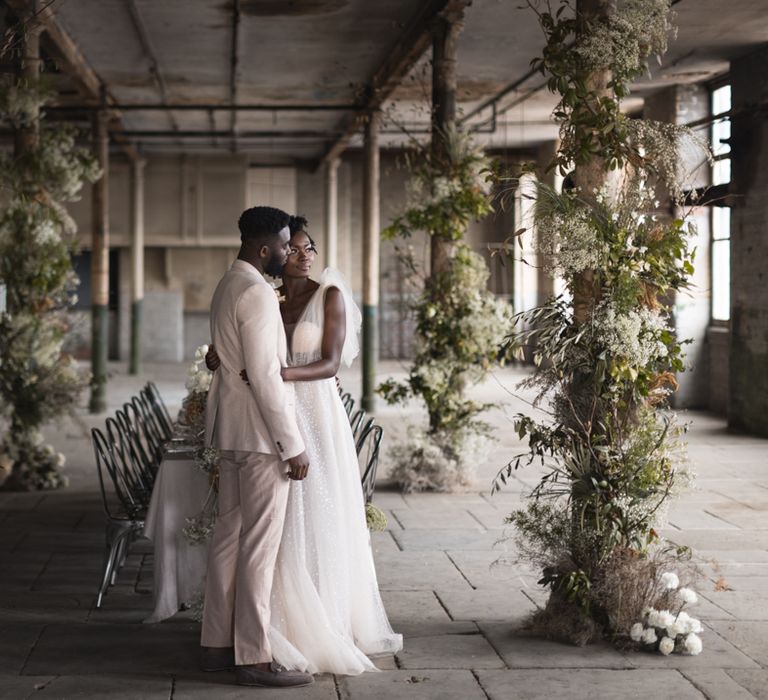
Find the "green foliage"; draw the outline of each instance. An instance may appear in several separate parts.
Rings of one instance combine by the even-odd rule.
[[[0,85],[0,120],[14,128],[39,128],[39,139],[21,154],[3,153],[0,157],[0,183],[8,200],[0,215],[0,280],[7,285],[7,311],[0,316],[0,419],[6,432],[0,443],[0,457],[14,466],[6,485],[15,488],[53,488],[66,483],[59,470],[64,460],[49,446],[41,447],[40,427],[73,408],[86,379],[61,347],[71,324],[68,311],[76,299],[75,292],[78,282],[70,263],[75,228],[62,203],[76,198],[84,181],[97,179],[99,172],[91,153],[75,145],[76,131],[60,126],[53,128],[39,122],[39,109],[47,93],[40,87],[6,82]]]
[[[385,238],[410,239],[418,230],[453,245],[452,255],[446,268],[435,272],[427,279],[412,308],[416,320],[415,357],[405,382],[386,381],[377,389],[389,403],[400,403],[415,395],[424,401],[429,417],[428,436],[414,437],[407,450],[396,459],[395,476],[405,489],[418,488],[447,489],[466,482],[467,452],[464,447],[478,435],[487,432],[478,415],[487,407],[466,397],[467,388],[484,377],[491,367],[501,359],[500,347],[510,320],[510,308],[487,289],[489,271],[483,259],[460,241],[469,223],[491,212],[488,185],[490,163],[465,133],[452,129],[443,135],[445,146],[437,155],[435,149],[423,148],[411,156],[410,207],[382,233]],[[401,261],[412,273],[418,269],[408,251],[399,250]]]
[[[581,192],[576,188],[561,194],[539,183],[534,211],[536,245],[552,273],[561,276],[570,293],[517,316],[506,349],[518,354],[527,348],[537,368],[525,385],[538,389],[537,405],[546,403],[551,414],[547,421],[518,414],[514,424],[527,449],[514,457],[499,473],[493,489],[499,489],[516,470],[534,462],[546,469],[527,506],[509,515],[521,555],[542,568],[541,584],[552,589],[552,610],[561,613],[565,604],[573,607],[571,638],[583,638],[584,619],[606,632],[628,632],[615,626],[632,617],[616,613],[621,597],[611,595],[621,584],[608,570],[620,558],[631,575],[654,576],[654,567],[644,564],[657,542],[656,523],[670,495],[685,483],[687,476],[682,464],[681,429],[664,409],[676,384],[675,373],[684,370],[682,347],[670,322],[671,310],[660,301],[686,289],[693,269],[689,240],[694,231],[683,217],[671,219],[657,217],[656,189],[668,189],[671,200],[679,202],[683,186],[678,151],[683,141],[693,142],[684,128],[625,118],[618,107],[631,81],[643,72],[648,55],[664,51],[669,24],[668,0],[625,0],[608,17],[588,23],[567,13],[571,4],[564,0],[556,12],[538,13],[548,43],[542,57],[533,63],[549,76],[548,86],[562,97],[554,115],[561,125],[561,148],[553,164],[565,172],[574,166],[601,166],[605,172],[621,168],[620,176],[594,192]],[[642,600],[643,581],[638,582],[633,600]],[[587,305],[586,313],[575,314],[577,303]]]

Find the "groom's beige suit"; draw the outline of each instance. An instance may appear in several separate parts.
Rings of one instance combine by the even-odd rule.
[[[210,647],[234,647],[237,665],[267,662],[273,659],[268,637],[272,580],[284,523],[289,485],[285,461],[303,452],[305,448],[297,426],[292,388],[281,380],[280,370],[286,363],[287,345],[276,293],[259,271],[247,262],[237,259],[216,287],[211,306],[211,336],[221,363],[215,374],[208,393],[206,412],[206,443],[221,451],[217,520],[209,554],[201,644]],[[250,387],[239,375],[246,368]]]

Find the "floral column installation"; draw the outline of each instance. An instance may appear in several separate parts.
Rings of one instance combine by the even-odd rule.
[[[687,553],[662,543],[656,529],[668,500],[687,480],[679,428],[665,406],[676,385],[675,374],[684,370],[681,342],[676,338],[664,300],[672,292],[686,289],[693,268],[689,240],[694,230],[686,219],[657,215],[656,187],[667,187],[675,204],[681,204],[688,176],[679,168],[678,149],[695,141],[684,127],[626,117],[619,107],[632,81],[647,71],[647,58],[665,53],[672,20],[668,0],[581,0],[575,6],[564,0],[555,11],[536,11],[547,42],[542,56],[533,62],[547,76],[549,89],[561,97],[553,116],[560,126],[560,147],[550,166],[567,177],[562,193],[539,182],[535,210],[536,246],[553,274],[561,276],[570,292],[516,318],[525,330],[511,333],[507,344],[518,351],[527,345],[532,351],[537,370],[525,384],[538,390],[537,406],[549,413],[546,421],[518,414],[515,428],[528,447],[500,472],[497,488],[520,467],[534,462],[546,468],[526,507],[509,515],[521,557],[539,566],[550,595],[546,608],[534,616],[534,627],[544,634],[581,644],[604,635],[631,639],[668,653],[673,650],[697,653],[701,646],[693,638],[701,625],[681,610],[687,602],[670,582],[668,567],[681,567]],[[643,619],[652,629],[661,618],[670,628],[663,637],[649,631],[641,641],[636,626]],[[650,610],[666,613],[649,621]]]
[[[62,346],[72,321],[68,311],[76,300],[75,292],[78,282],[71,265],[75,227],[63,204],[77,198],[84,181],[98,178],[99,172],[90,153],[76,145],[76,132],[66,126],[45,124],[41,111],[48,96],[40,76],[39,29],[31,13],[18,18],[14,45],[22,48],[19,75],[5,78],[0,85],[0,120],[15,130],[15,152],[0,154],[0,175],[8,198],[0,216],[0,277],[7,286],[7,307],[0,317],[0,481],[12,489],[56,488],[67,483],[61,472],[65,458],[50,445],[44,445],[40,429],[46,423],[74,409],[85,379]]]

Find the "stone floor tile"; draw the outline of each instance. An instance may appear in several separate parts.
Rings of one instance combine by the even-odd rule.
[[[382,532],[375,532],[371,533],[371,540],[374,556],[380,553],[401,551],[389,530]]]
[[[484,527],[468,510],[460,508],[438,508],[419,507],[421,508],[395,509],[390,511],[405,530],[424,529],[428,530],[443,529],[460,529],[484,531]]]
[[[27,658],[44,628],[44,624],[40,622],[16,622],[6,621],[0,618],[0,674],[20,674]]]
[[[428,530],[413,530],[393,531],[392,535],[402,549],[407,550],[477,550],[490,551],[499,539],[499,533],[495,531],[481,531],[477,529],[450,529]]]
[[[139,700],[166,700],[171,696],[172,680],[171,676],[153,676],[135,675],[127,672],[118,676],[108,675],[65,675],[57,677],[34,695],[34,700],[58,700],[62,699],[71,700]]]
[[[768,700],[768,670],[740,669],[727,669],[726,673],[732,677],[737,683],[749,691],[753,696],[759,700]]]
[[[698,689],[703,693],[708,700],[753,700],[755,696],[722,669],[703,669],[691,670],[680,669],[681,673]]]
[[[26,700],[33,696],[38,698],[38,691],[54,680],[54,677],[36,676],[0,675],[0,700]]]
[[[747,655],[764,667],[768,667],[768,621],[748,621],[739,620],[735,621],[717,621],[709,624],[716,632],[738,648]]]
[[[408,639],[402,651],[396,655],[399,667],[403,669],[456,669],[460,668],[471,669],[505,668],[504,662],[486,639],[478,630],[470,634],[428,636]]]
[[[768,620],[768,590],[738,590],[734,586],[734,590],[720,590],[712,592],[703,592],[704,596],[737,619],[744,620]],[[729,583],[728,579],[724,580]]]
[[[34,675],[151,674],[183,674],[196,670],[199,641],[199,625],[170,621],[155,625],[101,624],[54,624],[45,628],[29,658],[23,672]]]
[[[478,671],[478,679],[490,700],[551,700],[555,698],[574,700],[617,700],[621,698],[666,698],[670,700],[704,700],[704,696],[686,679],[674,670],[660,671],[651,675],[639,670],[574,669],[515,669],[507,671]]]
[[[463,590],[444,587],[437,587],[436,594],[449,613],[452,619],[458,621],[483,621],[496,622],[501,620],[508,621],[510,625],[520,625],[535,611],[536,607],[529,597],[519,590],[512,588],[508,590],[497,590],[479,593],[473,590]]]
[[[287,695],[292,700],[336,700],[337,696],[334,678],[329,675],[316,676],[313,685],[289,690],[240,686],[235,683],[235,675],[231,672],[210,673],[204,674],[198,672],[194,674],[180,675],[176,677],[173,695],[173,700],[288,700]]]
[[[394,630],[408,638],[420,636],[434,636],[440,634],[454,634],[477,631],[476,625],[470,621],[453,622],[433,591],[385,591],[381,594],[391,624]]]
[[[634,664],[609,643],[597,643],[582,647],[534,637],[510,624],[502,623],[488,623],[480,622],[480,629],[510,668],[615,668],[620,669],[633,668]]]
[[[685,508],[674,508],[670,510],[668,518],[671,525],[679,529],[688,531],[699,530],[731,530],[736,531],[740,528],[733,523],[719,517],[712,513],[696,508],[687,507]]]
[[[432,590],[438,585],[455,585],[470,588],[458,570],[444,552],[436,551],[413,550],[409,551],[380,552],[376,559],[378,583],[382,589],[407,590]]]
[[[405,698],[409,700],[488,700],[470,670],[421,669],[412,671],[400,671],[341,678],[339,682],[340,696],[343,700],[391,700]]]
[[[516,561],[515,551],[504,551],[503,547],[499,546],[490,551],[448,550],[447,555],[451,560],[475,588],[525,588],[529,586],[533,577],[537,581],[541,575],[525,563]]]

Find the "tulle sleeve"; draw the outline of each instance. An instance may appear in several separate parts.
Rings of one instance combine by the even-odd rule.
[[[345,306],[346,322],[346,334],[341,356],[341,360],[346,366],[350,366],[359,353],[360,349],[359,340],[359,335],[362,322],[362,314],[353,297],[351,289],[341,273],[334,268],[326,268],[320,277],[319,282],[322,287],[337,287],[342,294]]]

